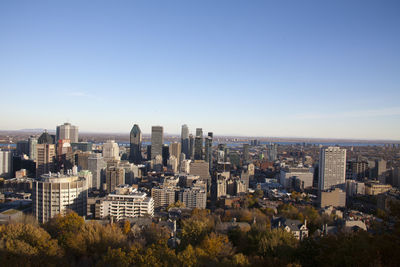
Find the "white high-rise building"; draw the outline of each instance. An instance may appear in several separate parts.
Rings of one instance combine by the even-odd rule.
[[[12,167],[12,152],[8,151],[4,151],[0,150],[0,177],[5,178],[13,178],[11,177]]]
[[[85,178],[70,174],[66,175],[54,174],[45,174],[33,182],[32,187],[32,192],[33,214],[41,224],[42,223],[46,222],[58,214],[65,214],[69,210],[73,210],[81,216],[86,216],[87,208],[87,184]]]
[[[112,160],[118,160],[120,159],[119,154],[119,148],[118,143],[117,143],[113,140],[108,140],[107,142],[103,144],[103,149],[102,153],[103,157],[106,162]]]
[[[78,141],[78,126],[74,126],[69,123],[64,123],[63,125],[57,126],[56,131],[56,135],[57,141],[66,139],[70,140],[71,143],[77,143]]]
[[[346,170],[346,150],[339,147],[328,147],[326,148],[321,148],[320,152],[319,167],[319,174],[318,187],[320,191],[330,189],[334,187],[340,187],[344,189],[345,184]]]

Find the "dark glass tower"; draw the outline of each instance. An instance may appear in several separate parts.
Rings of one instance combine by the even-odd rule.
[[[209,163],[209,168],[211,172],[212,169],[212,162],[213,164],[212,157],[212,148],[213,134],[212,132],[208,132],[208,135],[205,140],[205,161]]]
[[[141,150],[142,146],[142,134],[140,129],[138,125],[136,124],[135,123],[130,133],[130,154],[129,161],[135,164],[140,164],[142,160]]]
[[[181,152],[185,154],[186,158],[190,158],[189,147],[189,130],[187,125],[185,124],[186,125],[182,125],[181,136]]]
[[[196,131],[195,143],[194,152],[194,159],[197,160],[202,160],[203,152],[203,135],[202,128],[197,128]]]

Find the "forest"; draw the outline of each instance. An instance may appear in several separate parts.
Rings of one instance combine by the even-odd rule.
[[[96,221],[85,222],[83,218],[72,212],[62,216],[58,215],[47,223],[39,225],[33,217],[26,216],[23,221],[0,226],[0,261],[2,266],[400,266],[400,207],[394,205],[383,221],[374,225],[371,231],[341,232],[335,235],[319,236],[313,235],[300,242],[290,234],[281,229],[271,229],[267,216],[263,216],[263,212],[257,209],[258,223],[249,224],[251,229],[232,228],[225,235],[216,230],[216,223],[222,217],[216,212],[212,213],[208,210],[193,210],[190,216],[178,222],[179,227],[178,237],[180,241],[176,247],[168,246],[168,241],[171,237],[171,232],[155,223],[139,229],[127,221],[110,224],[102,224]],[[306,210],[300,215],[291,207],[283,206],[280,211],[288,216],[297,218],[302,216],[309,219],[312,227],[313,219],[317,221],[318,217],[312,210]],[[228,221],[233,215],[243,221],[251,221],[256,211],[252,210],[243,211],[239,209],[225,214],[222,220]]]

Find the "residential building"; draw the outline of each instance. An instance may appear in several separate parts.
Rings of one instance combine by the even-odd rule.
[[[3,178],[13,178],[10,176],[14,176],[12,174],[12,153],[11,151],[1,150],[0,151],[0,177]]]
[[[197,187],[193,187],[191,188],[185,188],[180,190],[179,193],[179,200],[186,205],[184,206],[192,209],[196,208],[201,209],[206,209],[207,193],[203,188]]]
[[[320,152],[319,169],[319,190],[327,190],[333,187],[339,187],[344,189],[345,185],[346,169],[346,150],[339,147],[328,147],[326,148],[321,148]]]
[[[85,178],[69,174],[66,175],[54,174],[45,174],[35,180],[32,185],[32,192],[33,214],[40,223],[45,223],[59,213],[63,215],[69,210],[75,211],[79,216],[86,216],[87,206],[87,184]]]
[[[110,218],[111,220],[120,221],[126,219],[139,217],[154,216],[154,202],[151,197],[147,197],[146,193],[140,192],[135,188],[131,186],[127,185],[118,185],[112,193],[108,194],[108,196],[103,200],[99,200],[96,204],[95,208],[96,218],[102,218],[100,219]]]

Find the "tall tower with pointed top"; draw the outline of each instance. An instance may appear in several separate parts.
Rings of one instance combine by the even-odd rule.
[[[134,124],[133,128],[131,129],[130,136],[130,154],[129,161],[135,164],[140,164],[142,160],[141,152],[142,142],[142,134],[140,128],[137,124]]]

